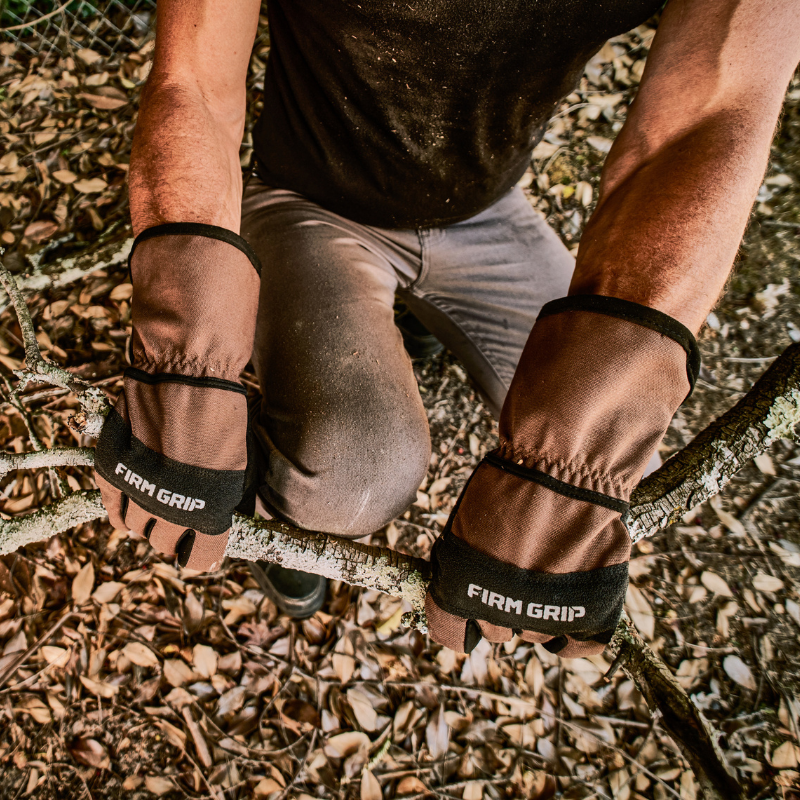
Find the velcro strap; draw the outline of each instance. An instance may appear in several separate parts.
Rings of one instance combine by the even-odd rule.
[[[237,248],[247,256],[255,270],[260,276],[262,270],[260,261],[257,255],[250,245],[243,237],[228,229],[203,223],[187,222],[162,223],[144,230],[134,239],[128,260],[129,271],[131,266],[133,254],[137,246],[144,241],[155,237],[180,235],[195,236],[202,236],[223,241]]]
[[[689,329],[677,320],[656,309],[630,301],[602,295],[573,295],[551,301],[543,306],[538,316],[540,318],[572,310],[583,310],[624,319],[658,332],[679,344],[686,352],[687,366],[687,376],[690,386],[687,398],[691,395],[701,366],[701,358],[696,339]]]
[[[202,388],[209,388],[226,390],[246,395],[247,391],[242,384],[227,380],[213,377],[199,377],[189,376],[177,373],[149,373],[134,367],[128,367],[124,372],[124,377],[129,378],[150,385],[156,385],[162,383],[177,383]]]
[[[584,640],[600,632],[614,629],[622,613],[628,582],[628,563],[621,563],[584,572],[553,574],[524,569],[495,559],[475,549],[453,534],[449,526],[433,545],[431,560],[433,579],[429,590],[434,600],[441,609],[459,617],[484,621],[511,629],[530,630],[553,635],[568,635]]]
[[[155,517],[208,534],[218,534],[230,529],[233,511],[244,495],[245,470],[214,470],[181,463],[151,449],[133,435],[130,425],[124,421],[116,410],[112,410],[106,418],[95,452],[95,468],[103,478]]]

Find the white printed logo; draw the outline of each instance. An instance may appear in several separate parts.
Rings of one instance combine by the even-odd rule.
[[[566,622],[572,622],[577,619],[585,616],[585,607],[579,606],[565,606],[547,605],[530,602],[525,610],[527,616],[534,619],[552,620]],[[519,615],[523,615],[523,601],[514,599],[489,590],[474,584],[470,584],[467,592],[469,599],[480,595],[482,603],[506,613],[515,613]]]
[[[171,507],[175,507],[181,510],[191,511],[203,509],[206,501],[198,498],[194,498],[171,492],[163,488],[157,489],[156,485],[149,482],[128,468],[120,461],[115,470],[116,475],[121,475],[125,473],[122,479],[138,490],[156,499],[161,503]]]

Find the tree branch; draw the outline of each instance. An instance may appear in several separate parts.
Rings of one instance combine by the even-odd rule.
[[[47,468],[58,466],[94,466],[94,448],[76,448],[56,447],[51,449],[35,452],[17,453],[0,453],[0,477],[13,470]]]
[[[64,388],[75,393],[83,408],[83,416],[76,422],[79,430],[89,436],[97,436],[102,428],[103,421],[109,409],[108,402],[104,393],[56,364],[45,359],[42,355],[36,339],[33,323],[22,293],[14,278],[2,262],[0,262],[0,282],[6,290],[16,313],[22,334],[26,357],[26,370],[17,370],[14,374],[21,380],[16,392],[23,390],[28,381],[35,380]]]

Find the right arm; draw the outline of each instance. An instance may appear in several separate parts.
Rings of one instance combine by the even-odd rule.
[[[239,151],[244,129],[246,106],[246,77],[258,20],[261,0],[162,0],[157,7],[157,36],[152,68],[143,91],[133,142],[129,179],[130,207],[134,236],[147,228],[168,222],[196,222],[219,226],[239,233],[242,185]]]
[[[144,535],[153,547],[191,569],[214,569],[224,556],[234,509],[249,510],[246,391],[238,379],[252,352],[259,295],[259,258],[239,235],[242,185],[239,151],[245,119],[246,75],[258,20],[260,0],[160,0],[154,64],[144,90],[134,140],[129,178],[131,215],[135,237],[129,260],[132,286],[130,368],[125,370],[121,395],[105,422],[96,447],[95,477],[112,525]]]

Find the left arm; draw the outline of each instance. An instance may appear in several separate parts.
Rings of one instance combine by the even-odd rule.
[[[583,234],[570,294],[604,294],[650,306],[676,318],[696,334],[724,287],[767,164],[770,146],[788,82],[800,58],[800,0],[671,0],[660,22],[637,97],[604,165],[598,205]]]

